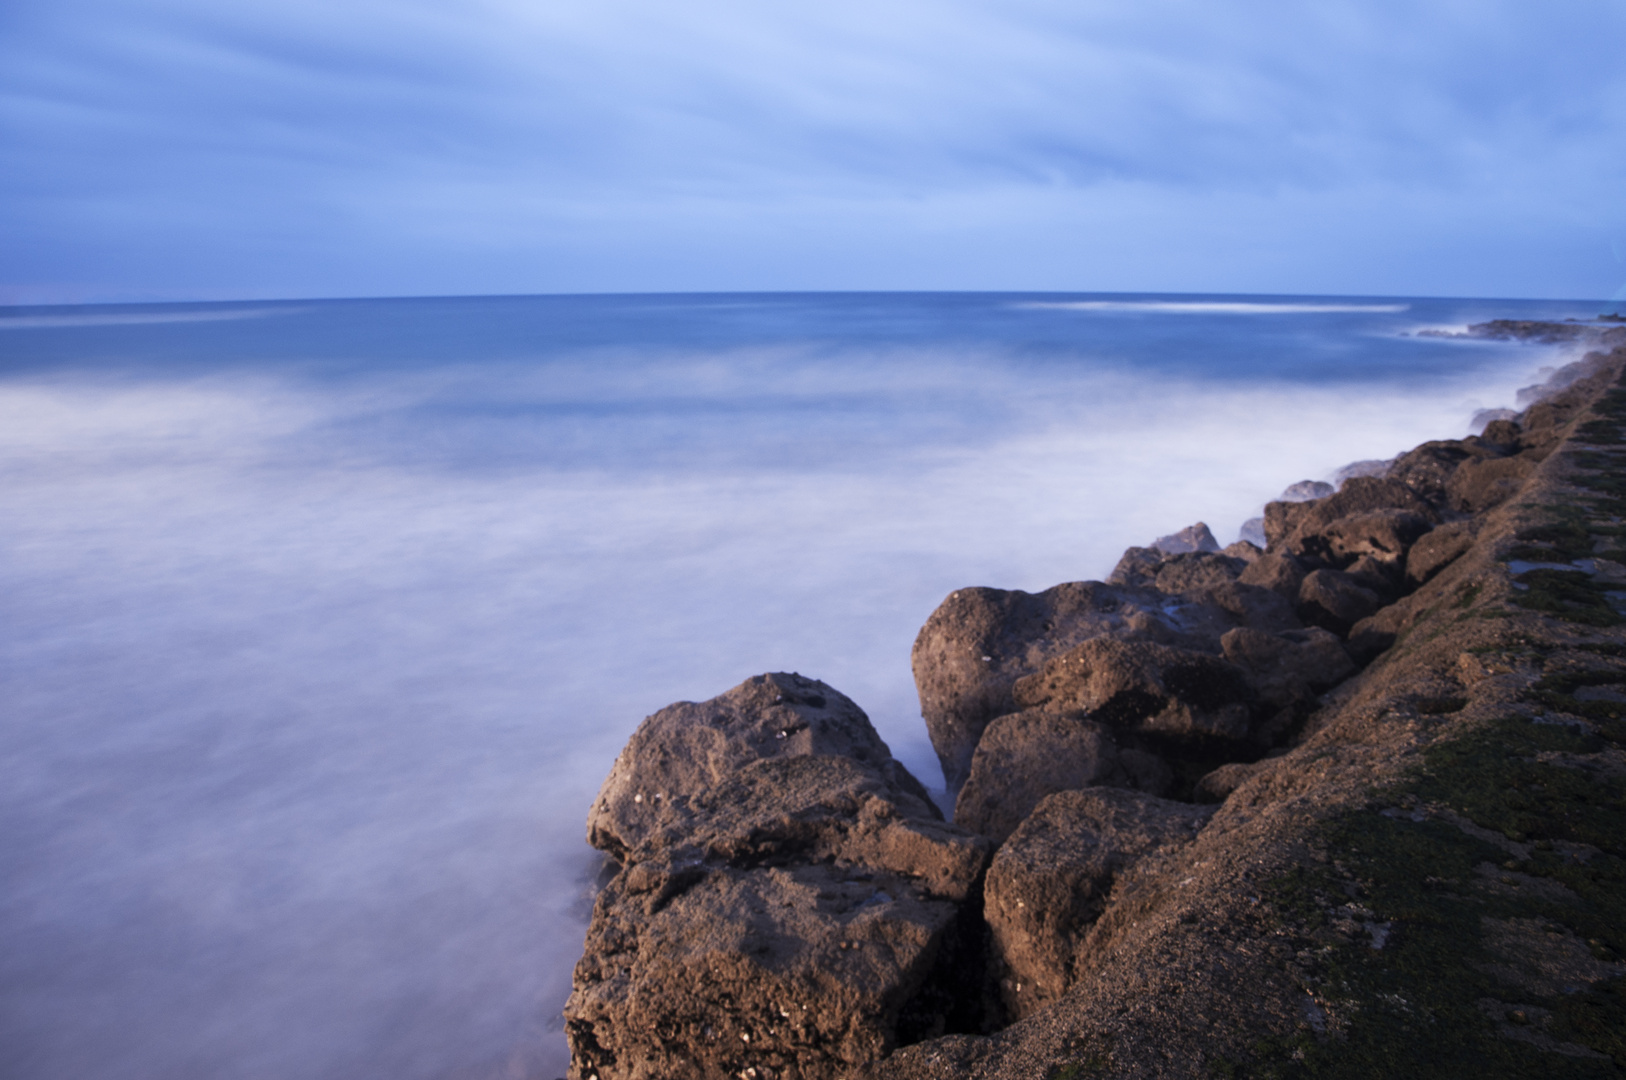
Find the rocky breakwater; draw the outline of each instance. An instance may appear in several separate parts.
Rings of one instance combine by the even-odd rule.
[[[674,704],[644,721],[619,757],[589,814],[589,841],[615,858],[620,868],[599,894],[566,1015],[574,1078],[816,1078],[845,1076],[905,1043],[952,1031],[978,1030],[982,1023],[979,893],[989,843],[944,822],[919,782],[895,761],[861,709],[827,685],[792,673],[757,676],[709,702]]]
[[[575,1079],[655,1076],[1110,1077],[1526,1075],[1626,1061],[1626,840],[1626,451],[1626,330],[1538,326],[1525,336],[1600,346],[1524,396],[1534,404],[1466,439],[1429,442],[1387,462],[1363,462],[1336,486],[1306,480],[1264,509],[1259,539],[1221,549],[1203,524],[1126,553],[1106,582],[1068,582],[1036,594],[991,588],[958,589],[926,620],[912,654],[923,715],[956,804],[949,826],[845,697],[801,676],[763,675],[708,703],[675,705],[644,721],[591,810],[590,838],[620,865],[599,898],[567,1015]]]

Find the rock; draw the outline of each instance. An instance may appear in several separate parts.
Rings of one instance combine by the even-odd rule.
[[[1350,479],[1365,478],[1380,478],[1386,476],[1393,462],[1384,460],[1368,459],[1350,463],[1337,469],[1334,474],[1333,481],[1341,490]]]
[[[1300,542],[1302,553],[1338,568],[1344,568],[1361,557],[1368,556],[1380,562],[1401,566],[1411,545],[1434,526],[1434,522],[1416,513],[1398,509],[1381,509],[1350,514],[1330,522],[1318,533],[1302,536]]]
[[[1074,973],[1086,960],[1083,949],[1090,926],[1102,912],[1116,878],[1141,857],[1159,849],[1189,842],[1207,821],[1212,809],[1165,801],[1142,793],[1106,788],[1094,788],[1048,795],[1000,849],[988,871],[985,905],[1001,992],[1008,1012],[1015,1019],[1029,1016],[1059,998],[1072,984]]]
[[[1239,624],[1274,632],[1300,627],[1291,602],[1264,588],[1227,580],[1242,563],[1214,553],[1189,553],[1153,563],[1141,557],[1151,549],[1131,549],[1115,576],[1121,581],[1144,580],[1148,567],[1155,567],[1152,580],[1177,585],[1216,580],[1172,595],[1131,584],[1068,583],[1039,594],[988,589],[965,589],[951,595],[931,616],[915,641],[912,661],[923,714],[950,790],[956,793],[968,775],[976,743],[992,718],[1021,709],[1011,692],[1016,680],[1035,672],[1051,658],[1092,637],[1110,633],[1126,633],[1173,648],[1218,654],[1220,635]]]
[[[896,772],[894,780],[926,807],[931,805],[924,789],[893,758],[859,706],[823,683],[797,675],[780,673],[752,677],[728,692],[703,703],[680,702],[647,717],[624,746],[588,813],[588,843],[623,862],[658,834],[679,835],[696,827],[690,801],[714,791],[748,764],[764,759],[813,755],[847,757]]]
[[[1272,722],[1262,734],[1271,742],[1309,712],[1316,696],[1343,681],[1356,670],[1338,637],[1326,630],[1316,627],[1273,636],[1250,628],[1236,628],[1222,637],[1225,658],[1244,671]]]
[[[1463,512],[1478,513],[1499,505],[1518,492],[1535,468],[1535,461],[1521,457],[1489,458],[1465,461],[1451,476],[1446,486],[1451,508]]]
[[[1263,555],[1263,550],[1261,544],[1257,544],[1248,539],[1242,539],[1222,549],[1222,554],[1232,558],[1240,559],[1246,564],[1250,565]],[[1262,517],[1261,520],[1261,534],[1262,539]]]
[[[1239,583],[1266,588],[1296,604],[1299,588],[1307,572],[1295,557],[1280,552],[1263,554],[1248,566],[1238,578]]]
[[[1321,481],[1303,480],[1291,485],[1282,492],[1278,499],[1284,502],[1301,502],[1323,498],[1334,494],[1336,489],[1332,484]]]
[[[976,967],[976,935],[967,922],[988,849],[985,841],[944,822],[853,703],[823,683],[793,675],[758,676],[709,702],[676,704],[647,719],[620,755],[591,812],[590,839],[623,864],[598,898],[565,1016],[576,1080],[737,1075],[749,1070],[812,1078],[846,1076],[905,1042],[976,1024],[977,988],[960,984]]]
[[[1414,589],[1430,580],[1469,549],[1473,544],[1477,523],[1471,519],[1442,526],[1421,537],[1406,555],[1405,577],[1408,585]]]
[[[1176,533],[1158,539],[1150,546],[1165,554],[1172,555],[1190,552],[1218,552],[1220,547],[1206,524],[1201,521]]]
[[[1152,752],[1131,747],[1121,748],[1119,755],[1120,764],[1128,775],[1130,787],[1158,797],[1165,796],[1174,785],[1175,775],[1169,764]]]
[[[1111,727],[1191,743],[1246,740],[1251,734],[1251,690],[1241,669],[1215,656],[1114,635],[1104,635],[1086,641],[1047,662],[1040,671],[1017,682],[1012,694],[1021,706],[1059,712],[1083,712]]]
[[[1346,574],[1331,570],[1316,570],[1306,576],[1300,587],[1297,614],[1305,623],[1327,629],[1341,636],[1346,635],[1354,624],[1376,612],[1383,604],[1381,597]]]
[[[1194,788],[1194,795],[1200,803],[1220,803],[1225,801],[1233,792],[1262,768],[1264,763],[1239,763],[1222,765],[1201,777]]]
[[[1150,582],[1158,591],[1168,594],[1179,594],[1207,588],[1225,585],[1236,580],[1247,564],[1241,560],[1222,554],[1203,551],[1179,554],[1166,558],[1158,567]]]
[[[1027,710],[997,718],[990,723],[977,747],[969,777],[955,804],[955,823],[991,839],[996,844],[1003,842],[1044,797],[1053,793],[1099,785],[1136,786],[1121,761],[1112,734],[1103,726],[1079,715]]]
[[[1337,493],[1324,499],[1302,503],[1274,502],[1266,506],[1265,527],[1269,542],[1267,552],[1296,555],[1317,554],[1322,542],[1317,539],[1333,523],[1349,516],[1385,510],[1401,510],[1415,515],[1432,525],[1440,520],[1438,512],[1418,494],[1396,479],[1356,477],[1347,481]]]
[[[1495,410],[1496,415],[1490,417],[1478,437],[1480,443],[1504,453],[1513,453],[1520,447],[1521,431],[1513,410]]]
[[[1131,627],[1156,637],[1173,632],[1155,608],[1164,601],[1160,594],[1094,582],[1060,584],[1039,594],[983,588],[962,589],[950,595],[930,616],[915,640],[911,660],[922,712],[950,791],[956,793],[968,774],[975,746],[989,720],[1019,710],[1010,690],[1017,679],[1037,670],[1047,659],[1094,635]]]
[[[1106,584],[1122,586],[1151,587],[1158,571],[1168,557],[1162,552],[1153,547],[1128,547],[1106,580]]]
[[[1260,516],[1246,520],[1239,529],[1239,540],[1262,548],[1266,546],[1267,540],[1264,528],[1264,518]]]
[[[1389,478],[1404,483],[1433,506],[1442,508],[1451,505],[1448,486],[1451,477],[1463,462],[1488,455],[1490,451],[1465,441],[1453,440],[1435,440],[1423,444],[1399,456],[1389,472]]]
[[[1494,444],[1505,442],[1510,445],[1516,443],[1519,430],[1517,422],[1518,414],[1516,410],[1507,408],[1491,408],[1476,410],[1470,421],[1470,429],[1479,434],[1484,441]],[[1513,433],[1513,439],[1504,439],[1500,437],[1485,438],[1492,424],[1508,420]]]

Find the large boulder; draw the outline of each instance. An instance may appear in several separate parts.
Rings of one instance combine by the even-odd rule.
[[[1432,526],[1441,520],[1438,511],[1407,485],[1393,478],[1358,476],[1346,481],[1337,493],[1325,498],[1303,502],[1272,502],[1266,506],[1265,528],[1269,552],[1318,558],[1324,543],[1322,536],[1330,525],[1342,518],[1384,510],[1400,510],[1416,515]]]
[[[1448,524],[1427,533],[1408,551],[1405,567],[1406,584],[1413,588],[1420,587],[1470,549],[1475,537],[1478,523],[1474,518]]]
[[[1036,595],[1017,590],[970,588],[954,591],[929,617],[914,642],[911,661],[923,716],[950,791],[957,792],[968,774],[974,749],[988,723],[995,717],[1019,710],[1010,691],[1018,679],[1037,670],[1048,658],[1098,634],[1133,626],[1154,633],[1172,632],[1157,609],[1164,597],[1154,591],[1114,586],[1097,582],[1064,583]]]
[[[1356,577],[1343,572],[1323,569],[1308,574],[1301,583],[1297,613],[1305,623],[1326,629],[1342,637],[1347,635],[1354,624],[1373,614],[1384,606],[1383,597]]]
[[[943,822],[919,784],[895,761],[857,706],[825,684],[796,675],[761,675],[706,703],[679,703],[648,718],[623,750],[592,809],[589,839],[621,861],[620,869],[599,895],[565,1014],[575,1080],[758,1075],[813,1078],[845,1076],[903,1043],[979,1024],[975,955],[978,939],[971,922],[987,841]]]
[[[988,871],[984,910],[992,938],[993,959],[1005,1008],[1014,1020],[1031,1015],[1065,993],[1084,961],[1087,932],[1104,909],[1116,878],[1136,861],[1157,850],[1189,842],[1213,813],[1212,808],[1162,800],[1141,792],[1099,787],[1053,794],[1045,798],[998,851]]]
[[[1166,776],[1158,776],[1154,766],[1147,768],[1144,754],[1125,763],[1110,730],[1080,714],[1027,710],[996,718],[985,731],[975,753],[970,774],[955,803],[955,823],[989,838],[996,844],[1003,842],[1044,797],[1056,792],[1100,785],[1135,787],[1168,783]]]
[[[1242,670],[1217,656],[1115,634],[1097,636],[1049,660],[1039,671],[1016,682],[1012,693],[1021,706],[1059,712],[1082,712],[1111,727],[1159,737],[1169,742],[1202,745],[1247,740],[1251,734],[1253,693]]]
[[[1234,628],[1221,639],[1225,657],[1246,674],[1268,719],[1257,734],[1266,742],[1273,742],[1311,711],[1316,696],[1341,682],[1356,670],[1341,641],[1329,631],[1317,627],[1275,635],[1248,628]]]

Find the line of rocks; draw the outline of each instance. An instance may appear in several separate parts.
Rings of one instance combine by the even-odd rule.
[[[847,1076],[902,1046],[945,1035],[986,1033],[1042,1010],[1065,994],[1089,959],[1093,934],[1126,871],[1188,845],[1233,788],[1300,737],[1323,695],[1383,652],[1416,616],[1403,600],[1469,549],[1484,513],[1509,497],[1561,440],[1575,407],[1557,398],[1488,425],[1481,436],[1428,443],[1334,488],[1305,481],[1265,508],[1263,547],[1244,541],[1221,550],[1204,524],[1126,553],[1106,582],[1069,582],[1036,594],[988,588],[958,589],[925,622],[911,656],[924,718],[956,806],[952,825],[890,752],[859,707],[827,685],[795,674],[760,675],[705,703],[678,703],[646,719],[621,753],[589,816],[589,840],[617,862],[597,901],[566,1015],[574,1080],[671,1077],[816,1078]],[[1572,364],[1554,382],[1582,377]]]

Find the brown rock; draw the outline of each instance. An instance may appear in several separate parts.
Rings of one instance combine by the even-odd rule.
[[[1434,522],[1416,513],[1397,509],[1382,509],[1348,515],[1331,522],[1318,533],[1301,537],[1301,553],[1315,556],[1332,566],[1343,568],[1365,555],[1381,563],[1401,565],[1411,545],[1433,527]]]
[[[1228,632],[1222,639],[1225,657],[1247,674],[1263,704],[1277,710],[1297,706],[1343,681],[1355,672],[1355,667],[1337,637],[1325,629],[1313,628],[1272,636],[1249,628],[1238,628]]]
[[[1300,554],[1304,539],[1323,533],[1333,522],[1351,515],[1391,509],[1411,512],[1431,523],[1439,522],[1439,515],[1431,505],[1404,483],[1392,478],[1355,477],[1348,480],[1338,492],[1326,498],[1301,503],[1273,502],[1266,506],[1265,525],[1269,552]]]
[[[1447,487],[1452,508],[1475,514],[1499,505],[1516,493],[1534,470],[1535,462],[1521,457],[1489,458],[1466,461],[1452,474]]]
[[[1240,559],[1245,563],[1250,565],[1263,555],[1262,549],[1248,540],[1240,540],[1224,548],[1221,553],[1230,557]]]
[[[1430,580],[1472,546],[1478,522],[1470,519],[1443,525],[1420,538],[1407,554],[1405,576],[1408,586],[1415,588]]]
[[[1299,588],[1307,572],[1294,557],[1280,552],[1263,554],[1246,568],[1238,578],[1239,583],[1267,588],[1291,602],[1296,602]]]
[[[733,1075],[752,1069],[800,1077],[842,1077],[905,1042],[976,1023],[977,988],[958,985],[976,939],[965,924],[964,901],[973,894],[988,851],[986,842],[941,820],[920,786],[890,755],[860,709],[828,686],[798,675],[759,676],[706,703],[679,703],[647,719],[618,759],[592,810],[590,838],[623,862],[599,896],[565,1015],[575,1080]]]
[[[1048,660],[1087,639],[1106,633],[1128,633],[1175,648],[1218,653],[1218,637],[1233,626],[1244,625],[1275,632],[1300,626],[1291,606],[1267,589],[1224,579],[1239,564],[1224,556],[1202,553],[1172,558],[1171,585],[1214,577],[1222,580],[1171,595],[1149,588],[1091,582],[1062,584],[1040,594],[979,588],[956,591],[932,614],[916,639],[912,661],[923,714],[950,790],[957,791],[968,775],[974,749],[986,725],[995,717],[1020,710],[1011,690],[1017,680],[1036,671]],[[1140,558],[1132,548],[1124,562]]]
[[[1084,946],[1089,928],[1104,909],[1115,879],[1136,860],[1157,849],[1189,842],[1210,816],[1211,809],[1157,799],[1144,793],[1102,788],[1057,793],[1045,798],[997,853],[988,873],[984,913],[992,933],[995,962],[1006,1009],[1015,1018],[1028,1017],[1061,996],[1071,986],[1076,968],[1087,962]]]
[[[1139,632],[1160,636],[1170,632],[1158,607],[1163,599],[1159,593],[1092,582],[1061,584],[1038,594],[983,588],[962,589],[950,595],[927,620],[914,643],[911,660],[923,716],[951,792],[957,792],[969,772],[973,751],[988,721],[1019,709],[1010,691],[1017,679],[1039,669],[1045,660],[1096,634],[1134,626]]]
[[[955,804],[955,823],[1001,844],[1017,827],[1045,795],[1097,785],[1134,786],[1129,772],[1119,760],[1118,749],[1108,729],[1079,715],[1029,710],[996,718],[986,729],[976,749],[969,777]]]
[[[1235,581],[1247,564],[1241,560],[1223,554],[1208,552],[1192,552],[1168,557],[1158,568],[1151,584],[1162,593],[1177,594],[1204,588],[1223,586]]]
[[[1153,547],[1128,547],[1106,580],[1107,584],[1123,586],[1150,587],[1159,569],[1169,557]]]
[[[622,861],[658,832],[681,833],[694,826],[689,801],[714,790],[748,764],[766,758],[817,755],[843,756],[897,770],[896,780],[919,801],[931,805],[925,791],[893,758],[859,706],[821,682],[797,675],[779,673],[753,677],[728,692],[703,703],[680,702],[647,717],[622,749],[588,814],[588,842]]]
[[[1165,554],[1172,555],[1191,552],[1217,552],[1220,546],[1205,523],[1198,522],[1174,534],[1162,537],[1152,543],[1151,547]]]
[[[1451,477],[1464,462],[1494,454],[1494,450],[1461,440],[1436,440],[1421,445],[1397,458],[1389,474],[1391,478],[1405,484],[1434,506],[1443,508],[1452,504],[1447,488]]]
[[[1347,574],[1331,570],[1318,570],[1307,575],[1301,585],[1297,613],[1305,623],[1327,629],[1341,636],[1348,634],[1354,624],[1371,615],[1383,606],[1382,598]]]
[[[1193,789],[1198,802],[1217,803],[1225,801],[1234,791],[1264,767],[1265,763],[1239,763],[1224,764],[1201,777]]]
[[[1014,697],[1022,706],[1060,712],[1080,711],[1109,726],[1181,740],[1246,740],[1251,732],[1251,690],[1241,669],[1215,656],[1112,635],[1093,638],[1048,661],[1040,671],[1015,683]]]

